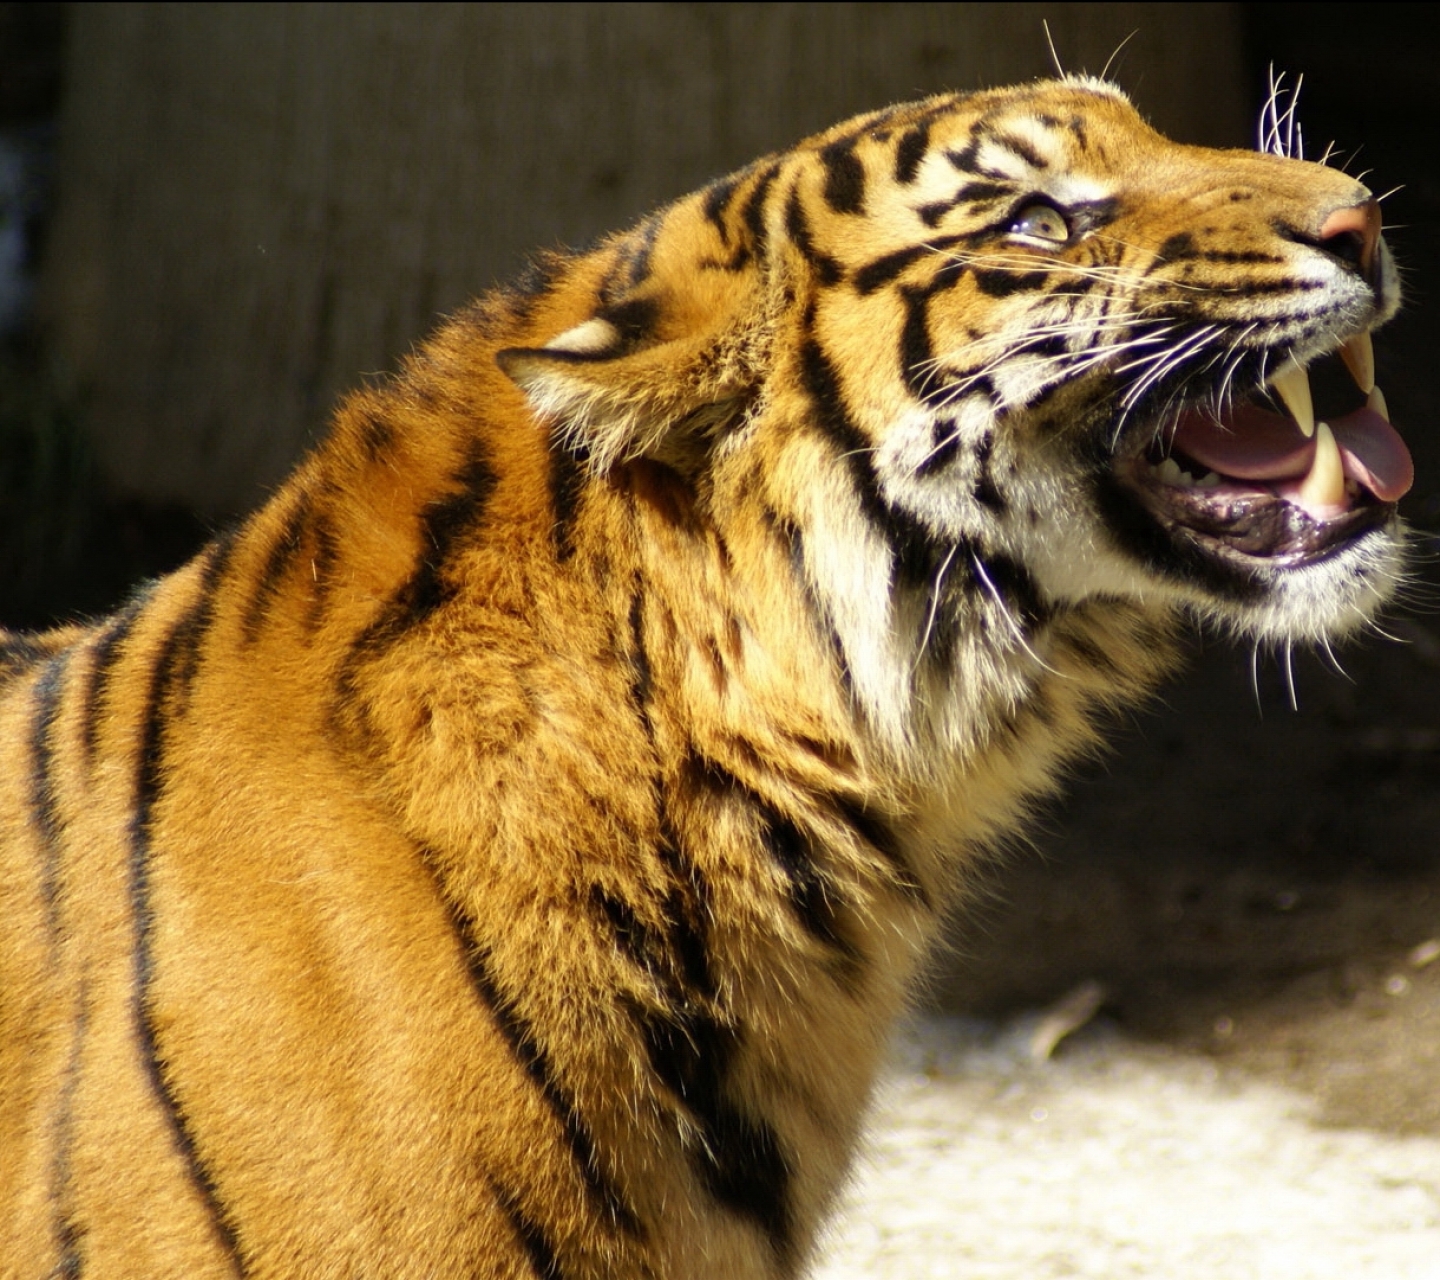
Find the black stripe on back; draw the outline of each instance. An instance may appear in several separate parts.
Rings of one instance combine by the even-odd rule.
[[[578,1174],[601,1215],[621,1230],[635,1237],[643,1232],[637,1216],[601,1168],[593,1137],[574,1103],[560,1086],[555,1069],[511,997],[502,991],[491,969],[473,917],[454,899],[437,867],[437,859],[428,851],[422,851],[422,859],[435,879],[437,892],[446,911],[470,980],[480,1002],[487,1008],[517,1062],[537,1088],[560,1124]]]
[[[333,526],[333,516],[322,506],[314,515],[312,522],[313,549],[310,566],[310,599],[304,618],[304,626],[308,632],[314,633],[323,621],[326,607],[335,577],[335,569],[339,559],[338,539]]]
[[[122,612],[111,619],[96,641],[90,663],[83,675],[81,729],[81,752],[83,762],[88,772],[92,765],[101,721],[105,715],[110,675],[115,664],[124,653],[125,643],[153,588],[153,584],[148,584],[136,592]]]
[[[242,642],[247,645],[255,642],[274,598],[286,573],[300,550],[311,509],[311,496],[303,490],[294,500],[279,531],[267,551],[257,581],[255,589],[242,621]]]
[[[0,689],[54,655],[57,650],[55,644],[49,642],[42,636],[0,631]]]
[[[201,1155],[193,1126],[176,1093],[173,1069],[160,1047],[153,990],[156,966],[154,948],[155,919],[151,885],[155,809],[164,787],[166,730],[177,712],[175,697],[183,696],[186,668],[193,670],[193,659],[211,608],[206,583],[198,600],[167,634],[153,663],[142,719],[142,735],[134,784],[134,797],[130,825],[130,896],[135,928],[134,970],[135,974],[134,1013],[142,1064],[185,1169],[204,1206],[217,1240],[235,1272],[243,1277],[248,1270],[231,1213],[220,1192],[214,1172]],[[220,559],[212,547],[211,568]]]
[[[420,624],[454,595],[454,585],[446,581],[445,570],[460,541],[482,515],[497,480],[481,442],[470,442],[464,461],[453,477],[457,491],[429,502],[421,514],[418,536],[419,550],[412,574],[393,601],[400,614],[396,621],[401,630]]]
[[[50,1198],[53,1209],[52,1229],[59,1260],[49,1275],[65,1280],[78,1280],[84,1270],[84,1242],[87,1230],[78,1217],[75,1204],[72,1165],[74,1138],[74,1094],[79,1081],[81,1053],[89,1023],[89,1004],[86,984],[83,980],[79,985],[70,1055],[65,1068],[53,1129],[53,1156],[50,1173]]]
[[[42,849],[42,895],[45,905],[51,963],[57,970],[62,963],[63,924],[59,909],[59,889],[63,828],[58,806],[59,800],[54,772],[54,735],[71,651],[66,650],[50,659],[36,684],[30,742],[31,751],[30,808],[38,828]],[[48,1201],[51,1207],[52,1231],[59,1260],[50,1275],[75,1278],[81,1275],[84,1228],[76,1219],[71,1169],[73,1141],[73,1098],[79,1071],[79,1055],[85,1032],[86,1009],[83,988],[78,999],[69,1057],[64,1071],[52,1128],[53,1151]]]
[[[54,753],[54,733],[64,689],[64,677],[70,658],[70,651],[64,651],[48,661],[35,687],[30,739],[31,768],[29,806],[37,827],[42,848],[42,889],[52,947],[58,945],[60,930],[58,907],[59,864],[62,832],[58,792],[53,771]]]
[[[464,462],[451,479],[459,489],[428,504],[421,513],[417,537],[419,549],[410,575],[396,590],[373,621],[355,638],[340,665],[335,684],[337,697],[331,709],[332,725],[343,722],[342,712],[354,704],[359,667],[366,657],[381,653],[427,619],[455,595],[457,585],[447,578],[449,563],[465,537],[483,517],[496,480],[480,441],[473,441]]]

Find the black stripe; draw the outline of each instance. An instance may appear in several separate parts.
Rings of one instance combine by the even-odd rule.
[[[896,835],[882,816],[871,812],[859,800],[837,796],[831,802],[838,817],[864,843],[881,856],[891,867],[895,886],[900,892],[927,908],[932,908],[930,895],[909,863]]]
[[[760,842],[784,877],[788,903],[801,926],[840,960],[846,977],[853,977],[860,955],[841,932],[842,899],[817,862],[815,845],[801,828],[717,762],[694,755],[687,763],[687,770],[696,784],[722,794],[757,817]]]
[[[928,149],[931,122],[926,120],[907,130],[902,136],[897,146],[895,157],[894,179],[898,184],[907,185],[914,181],[918,173],[918,169]]]
[[[806,931],[829,950],[839,963],[839,974],[849,982],[858,975],[860,956],[855,947],[841,932],[841,913],[843,901],[838,891],[818,866],[810,839],[795,823],[784,817],[752,793],[750,802],[760,817],[761,843],[786,878],[790,907]]]
[[[1047,271],[1019,272],[1004,270],[986,270],[976,268],[973,273],[977,285],[982,293],[990,297],[1001,298],[1024,292],[1040,291],[1053,274]]]
[[[323,621],[339,558],[338,541],[330,511],[322,507],[314,515],[312,522],[313,550],[310,563],[310,598],[304,618],[304,626],[308,632],[314,633]]]
[[[420,549],[412,576],[400,590],[395,601],[401,615],[400,628],[418,625],[454,596],[455,588],[443,575],[458,544],[483,513],[497,479],[480,441],[472,441],[468,446],[465,460],[451,479],[458,491],[429,502],[421,514],[418,538]]]
[[[54,734],[64,688],[63,682],[71,651],[64,651],[48,661],[35,687],[30,739],[31,765],[29,806],[37,825],[43,853],[42,891],[47,915],[47,927],[54,946],[59,940],[58,888],[62,830],[57,786],[53,772]]]
[[[379,460],[388,450],[395,440],[394,426],[384,414],[374,407],[368,405],[358,411],[361,445],[369,462],[373,463]],[[417,385],[417,389],[423,394],[423,388]]]
[[[991,135],[993,141],[1010,151],[1023,160],[1033,168],[1043,170],[1049,168],[1049,161],[1041,155],[1025,140],[1006,132],[996,132]]]
[[[472,915],[451,895],[432,852],[422,851],[422,859],[434,878],[438,894],[447,913],[473,987],[482,1004],[486,1006],[516,1060],[538,1089],[560,1124],[577,1171],[602,1215],[624,1232],[635,1237],[643,1233],[639,1220],[599,1165],[595,1144],[588,1127],[558,1082],[554,1068],[513,1001],[500,988],[491,970]]]
[[[492,1179],[490,1185],[497,1202],[522,1246],[537,1280],[563,1280],[554,1245],[542,1227],[523,1210],[516,1195],[502,1187]]]
[[[727,1083],[742,1043],[740,1031],[692,1008],[663,1016],[640,1010],[633,1011],[653,1070],[673,1096],[682,1103],[701,1129],[699,1141],[690,1148],[691,1160],[708,1192],[725,1208],[764,1231],[779,1258],[788,1258],[793,1251],[792,1216],[789,1201],[791,1171],[772,1127],[744,1112],[727,1096]]]
[[[716,229],[723,246],[729,247],[729,228],[725,215],[739,185],[739,177],[731,177],[713,183],[706,188],[702,207],[706,218]]]
[[[849,470],[863,512],[890,543],[901,585],[912,586],[927,582],[947,555],[951,545],[934,535],[910,513],[889,503],[881,493],[868,443],[850,418],[837,373],[813,337],[801,342],[801,381],[812,399],[820,426],[835,441]]]
[[[993,433],[987,432],[977,446],[975,452],[977,472],[974,488],[974,495],[977,501],[998,515],[1002,514],[1008,509],[1008,503],[996,484],[990,466],[994,443]]]
[[[964,203],[972,206],[971,212],[980,212],[982,207],[987,208],[997,200],[1013,195],[1014,189],[1013,185],[991,182],[970,182],[960,187],[950,199],[926,204],[918,207],[917,211],[927,226],[935,227],[945,213]]]
[[[130,898],[136,933],[134,959],[135,976],[134,1013],[142,1065],[188,1175],[204,1205],[218,1241],[236,1273],[242,1276],[248,1271],[231,1214],[222,1197],[213,1171],[201,1156],[191,1123],[175,1092],[172,1069],[161,1052],[152,989],[155,978],[153,935],[155,924],[151,890],[154,812],[164,785],[165,730],[173,709],[172,700],[181,676],[181,667],[198,642],[195,634],[208,614],[208,601],[203,595],[168,633],[153,664],[143,715],[129,834],[130,851]]]
[[[767,233],[764,216],[764,202],[780,170],[778,164],[770,167],[762,173],[743,207],[742,218],[750,238],[750,250],[758,260],[765,257],[767,242]]]
[[[906,309],[900,344],[901,374],[908,391],[923,403],[930,405],[948,402],[949,394],[936,364],[928,323],[929,291],[924,289],[905,287],[900,290]]]
[[[995,552],[981,554],[976,552],[977,560],[1011,616],[1011,620],[1027,632],[1047,621],[1052,613],[1034,578],[1023,564],[1009,556]]]
[[[63,829],[54,774],[54,733],[64,689],[64,678],[72,651],[63,651],[49,661],[36,685],[30,742],[32,762],[30,801],[42,844],[42,888],[52,967],[60,969],[63,927],[59,907],[59,887]],[[79,1071],[79,1055],[86,1024],[86,1007],[83,990],[79,998],[69,1057],[63,1074],[53,1126],[53,1156],[51,1164],[49,1201],[52,1213],[52,1232],[59,1260],[50,1275],[65,1277],[79,1277],[83,1263],[81,1248],[85,1231],[76,1219],[70,1159],[74,1140],[73,1099]]]
[[[981,178],[1002,183],[1014,182],[1010,174],[982,165],[977,158],[983,138],[981,132],[977,129],[965,147],[958,152],[947,148],[945,155],[954,168],[961,172]]]
[[[856,271],[853,280],[856,291],[866,296],[892,281],[914,262],[923,258],[931,258],[951,247],[975,239],[970,235],[950,234],[931,239],[884,255]],[[965,265],[947,262],[946,267]]]
[[[122,612],[110,621],[95,643],[91,661],[83,676],[84,681],[81,699],[81,756],[87,772],[92,768],[101,719],[105,716],[109,682],[114,665],[124,653],[125,642],[151,594],[154,584],[147,584],[136,592]]]
[[[451,478],[458,490],[429,503],[422,511],[417,532],[419,550],[410,576],[400,585],[375,618],[352,643],[335,676],[337,696],[331,714],[338,721],[356,697],[358,671],[363,659],[386,650],[454,597],[458,587],[446,577],[449,561],[464,537],[483,516],[496,481],[480,441],[472,441],[463,464]]]
[[[1193,255],[1203,261],[1227,264],[1252,265],[1283,265],[1287,260],[1282,256],[1260,251],[1228,251],[1212,249],[1204,249]]]
[[[868,295],[896,278],[914,262],[929,255],[932,246],[922,244],[910,246],[884,255],[856,271],[854,278],[854,286],[860,295]]]
[[[863,212],[865,193],[865,172],[863,164],[854,153],[856,139],[846,138],[823,147],[818,153],[825,170],[825,178],[822,195],[828,206],[835,212],[845,214],[859,214]]]
[[[226,534],[211,545],[204,554],[205,562],[198,588],[198,595],[191,614],[179,630],[180,664],[174,675],[169,693],[171,705],[166,709],[175,715],[183,715],[188,708],[190,690],[199,671],[201,652],[213,618],[217,594],[235,546],[234,534]]]
[[[1119,677],[1121,672],[1115,660],[1098,644],[1086,635],[1072,631],[1065,631],[1063,635],[1063,642],[1087,665],[1108,677]]]
[[[312,503],[309,493],[301,491],[296,497],[264,559],[255,589],[242,621],[242,644],[252,644],[257,639],[270,605],[301,546]]]
[[[945,468],[956,459],[960,445],[960,434],[958,425],[953,418],[940,417],[933,420],[931,432],[932,446],[926,457],[916,468],[916,474],[923,477]]]
[[[711,913],[709,886],[697,866],[685,855],[667,814],[661,809],[662,838],[655,851],[669,877],[671,886],[666,898],[664,916],[668,924],[667,940],[676,960],[676,987],[687,999],[691,994],[707,1000],[714,998],[717,988],[708,943],[708,929]]]
[[[551,531],[551,539],[557,562],[565,563],[575,555],[574,528],[587,478],[588,451],[584,447],[567,441],[559,427],[551,430],[549,441],[549,470],[548,481],[554,520]]]
[[[13,633],[0,630],[0,689],[35,667],[51,658],[57,651],[57,645],[43,636]]]
[[[632,671],[631,696],[646,728],[647,736],[653,739],[653,727],[650,716],[649,707],[652,690],[652,671],[644,634],[644,597],[638,583],[632,598],[629,613],[629,659]]]
[[[53,1232],[59,1260],[48,1275],[65,1280],[78,1280],[84,1269],[84,1241],[88,1230],[78,1218],[74,1198],[72,1159],[74,1140],[74,1095],[79,1081],[81,1053],[89,1023],[89,1003],[86,983],[82,979],[76,998],[76,1011],[70,1055],[65,1068],[53,1130],[54,1148],[50,1174]]]
[[[843,267],[835,258],[816,248],[800,199],[797,186],[791,188],[786,207],[786,220],[787,232],[795,246],[810,265],[814,268],[817,279],[822,286],[833,286],[843,279]]]

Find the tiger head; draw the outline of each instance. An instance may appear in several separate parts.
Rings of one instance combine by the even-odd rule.
[[[963,610],[993,606],[990,631],[1028,649],[1056,613],[1118,601],[1156,613],[1189,612],[1260,641],[1323,641],[1362,625],[1393,592],[1404,562],[1395,502],[1411,484],[1412,463],[1375,387],[1369,332],[1397,310],[1398,286],[1373,195],[1355,179],[1329,168],[1265,153],[1176,145],[1150,128],[1117,89],[1094,79],[1073,79],[967,96],[945,96],[860,117],[710,186],[612,241],[594,265],[593,306],[546,342],[500,354],[501,365],[596,472],[644,455],[677,470],[721,513],[730,493],[758,493],[776,526],[791,531],[807,583],[856,668],[905,667]],[[1334,403],[1312,402],[1306,367],[1334,355],[1352,371]]]

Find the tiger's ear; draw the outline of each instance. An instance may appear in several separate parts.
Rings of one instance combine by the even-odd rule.
[[[710,437],[742,411],[752,379],[739,337],[729,327],[730,315],[689,306],[673,309],[648,299],[607,307],[538,348],[513,348],[497,352],[497,364],[524,392],[538,415],[552,424],[569,447],[588,456],[590,468],[600,473],[619,461],[646,456],[689,471],[705,451]]]

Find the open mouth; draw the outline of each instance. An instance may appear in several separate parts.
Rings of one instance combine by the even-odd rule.
[[[1405,443],[1390,424],[1384,398],[1376,385],[1369,332],[1350,338],[1337,353],[1350,378],[1317,364],[1323,399],[1313,398],[1309,371],[1288,359],[1255,397],[1237,400],[1219,411],[1212,407],[1189,407],[1140,455],[1122,464],[1121,481],[1168,534],[1194,551],[1228,560],[1298,566],[1332,554],[1365,531],[1389,521],[1397,501],[1413,484],[1413,462]]]

